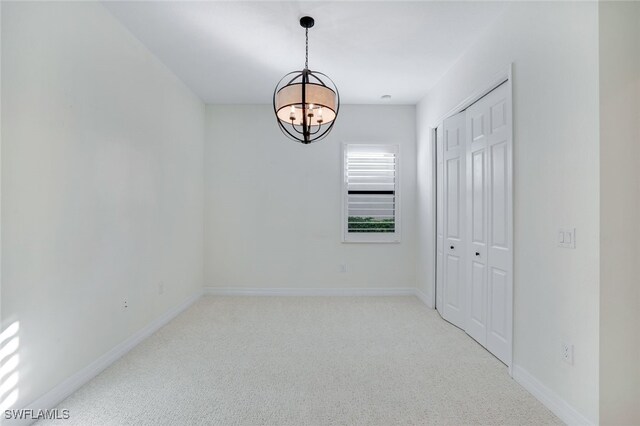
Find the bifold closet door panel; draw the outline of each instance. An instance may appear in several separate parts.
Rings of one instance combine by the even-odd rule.
[[[511,340],[510,319],[512,315],[512,282],[513,278],[512,263],[513,250],[512,243],[512,171],[511,152],[512,148],[511,109],[508,97],[507,85],[503,84],[492,92],[483,100],[485,105],[486,123],[488,127],[487,141],[488,215],[488,233],[487,250],[488,268],[487,287],[488,291],[487,328],[487,349],[508,365],[511,361]]]
[[[465,113],[463,112],[445,120],[443,124],[443,134],[444,189],[443,197],[444,211],[444,239],[443,268],[444,274],[443,297],[443,309],[441,313],[444,319],[459,327],[464,329],[465,315],[465,258],[466,244],[465,235],[466,221],[464,220],[466,195],[465,162],[465,133],[466,128]]]
[[[441,312],[443,308],[443,294],[444,272],[444,205],[443,201],[444,187],[444,146],[443,125],[441,124],[436,131],[436,309]]]
[[[466,220],[469,239],[466,265],[468,306],[465,319],[465,331],[502,361],[511,364],[511,332],[510,327],[512,290],[511,203],[511,121],[507,85],[503,84],[478,101],[467,109],[466,191],[467,201]]]
[[[466,158],[467,174],[466,190],[467,202],[467,231],[469,235],[469,248],[467,266],[467,293],[468,307],[465,320],[465,331],[482,345],[486,345],[487,335],[487,230],[488,223],[487,212],[487,126],[486,108],[483,102],[479,102],[466,109],[467,143]]]

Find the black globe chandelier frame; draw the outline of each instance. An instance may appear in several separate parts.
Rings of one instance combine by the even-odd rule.
[[[308,30],[316,23],[312,17],[305,16],[300,19],[300,24],[305,30],[305,68],[300,71],[294,71],[285,75],[277,84],[273,94],[273,107],[279,127],[283,133],[293,140],[304,144],[308,144],[322,140],[330,133],[338,117],[340,106],[340,96],[337,87],[330,77],[321,72],[310,70],[308,66]],[[314,85],[329,90],[335,95],[335,110],[331,106],[320,103],[311,104],[307,103],[307,96],[309,92],[309,88],[313,89]],[[296,86],[301,85],[301,96],[300,101],[277,105],[277,95],[284,89]],[[302,120],[301,124],[295,124],[295,115],[291,112],[290,121],[286,122],[278,116],[278,112],[289,107],[300,107],[302,111]],[[323,127],[324,122],[321,117],[314,117],[317,124],[313,124],[314,115],[313,106],[325,108],[331,111],[334,115],[330,122]]]

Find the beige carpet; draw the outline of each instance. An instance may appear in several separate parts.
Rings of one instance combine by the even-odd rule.
[[[62,403],[58,408],[70,410],[71,420],[58,422],[65,425],[350,425],[442,424],[457,425],[495,424],[524,425],[562,424],[559,420],[508,376],[506,367],[461,331],[447,323],[414,297],[205,297]],[[39,422],[44,425],[56,422]]]

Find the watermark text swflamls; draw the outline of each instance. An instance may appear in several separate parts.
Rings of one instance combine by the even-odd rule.
[[[70,414],[68,409],[37,409],[39,410],[31,409],[13,409],[4,411],[4,418],[7,420],[66,420],[70,418]]]

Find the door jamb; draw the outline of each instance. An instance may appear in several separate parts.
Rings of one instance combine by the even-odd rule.
[[[434,260],[433,287],[431,292],[431,305],[436,312],[441,315],[437,305],[437,282],[438,260],[438,250],[437,243],[438,245],[437,224],[438,217],[437,204],[437,190],[438,186],[437,165],[437,127],[433,128],[430,128],[431,141],[430,145],[431,157],[433,160],[433,165],[431,173],[432,177],[431,182],[433,183],[432,192],[433,196],[432,201],[433,220],[431,225],[435,243]]]

